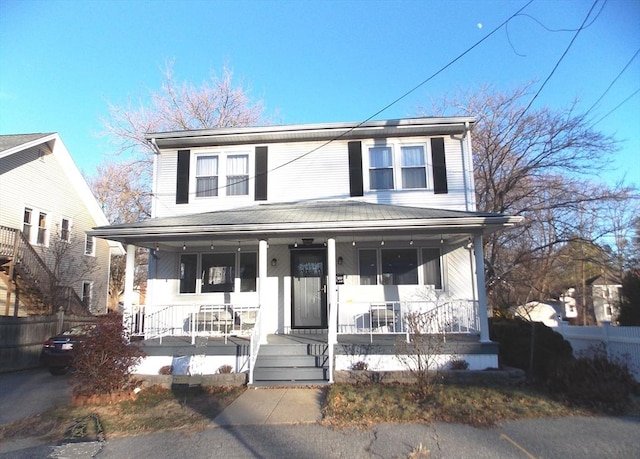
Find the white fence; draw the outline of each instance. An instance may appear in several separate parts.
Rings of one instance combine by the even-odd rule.
[[[603,346],[609,358],[622,358],[626,360],[636,379],[640,382],[640,327],[612,326],[608,322],[604,322],[602,326],[571,326],[563,322],[554,330],[563,335],[566,340],[570,342],[574,351],[574,355],[582,351],[586,351],[595,346]]]

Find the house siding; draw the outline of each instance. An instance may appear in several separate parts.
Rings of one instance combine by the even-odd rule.
[[[0,225],[22,230],[25,206],[34,209],[32,228],[37,229],[37,217],[39,212],[47,213],[49,241],[48,247],[33,246],[51,267],[56,257],[53,253],[53,247],[58,234],[62,217],[71,220],[71,240],[68,250],[64,252],[64,256],[75,268],[66,272],[60,279],[61,283],[73,287],[77,294],[82,298],[82,281],[93,282],[93,298],[91,311],[105,313],[107,305],[110,247],[106,240],[96,240],[95,257],[84,256],[85,232],[102,223],[96,221],[91,215],[75,187],[67,177],[64,167],[46,143],[20,151],[3,158],[0,168]],[[91,273],[83,272],[84,261],[95,267]]]
[[[176,204],[177,150],[164,150],[158,157],[156,182],[157,192],[154,197],[154,218],[230,209],[255,204],[255,145],[241,145],[243,146],[191,148],[191,168],[188,203]],[[352,199],[349,162],[349,141],[335,141],[330,143],[324,142],[293,142],[268,145],[268,164],[267,199],[258,201],[271,203],[326,199]],[[354,197],[365,202],[458,210],[473,210],[474,206],[468,192],[469,178],[464,166],[471,163],[471,159],[462,147],[464,140],[444,136],[448,193],[435,194],[432,166],[430,137],[389,138],[384,142],[397,148],[401,145],[414,144],[424,145],[426,150],[427,189],[370,190],[368,176],[368,147],[378,144],[380,140],[362,139],[363,196]],[[195,198],[195,156],[205,153],[234,154],[245,153],[249,156],[249,193],[245,196],[224,196],[224,189],[220,189],[219,197]]]

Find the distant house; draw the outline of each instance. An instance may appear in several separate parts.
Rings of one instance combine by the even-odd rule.
[[[147,221],[96,228],[91,234],[127,244],[131,256],[134,246],[147,247],[151,252],[147,288],[144,334],[147,339],[175,336],[251,336],[248,360],[237,361],[243,349],[229,351],[235,371],[249,370],[251,381],[333,380],[333,371],[346,369],[354,358],[368,362],[370,369],[390,369],[398,366],[389,343],[415,333],[406,322],[407,313],[420,312],[430,315],[426,332],[465,337],[465,343],[448,351],[468,360],[472,368],[497,367],[497,348],[489,339],[483,265],[482,236],[517,224],[521,218],[476,211],[471,145],[472,118],[460,117],[217,129],[148,134],[147,139],[158,150],[155,156],[152,218]],[[275,337],[300,339],[316,336],[313,349],[322,349],[314,361],[321,368],[311,376],[293,372],[303,366],[292,355],[273,350]],[[372,356],[352,347],[358,341],[366,343]],[[133,256],[126,268],[132,288]],[[275,363],[277,353],[286,356]]]
[[[575,297],[575,288],[570,288],[557,300],[533,301],[515,307],[510,311],[517,317],[527,321],[538,322],[544,323],[547,327],[556,327],[563,321],[576,318],[578,314]]]
[[[620,278],[614,274],[602,272],[602,274],[588,281],[588,285],[590,285],[595,316],[598,323],[615,321],[619,311],[619,305],[621,297],[622,286],[622,282]]]
[[[58,134],[38,134],[0,135],[0,266],[0,315],[19,315],[49,313],[61,309],[78,313],[105,313],[107,308],[110,258],[112,251],[123,253],[120,244],[97,238],[88,234],[92,227],[109,223]]]

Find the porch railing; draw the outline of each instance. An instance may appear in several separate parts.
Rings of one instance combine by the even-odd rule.
[[[338,317],[338,334],[369,334],[372,342],[374,334],[403,334],[408,335],[415,332],[439,334],[476,334],[480,332],[480,325],[477,302],[472,300],[451,300],[443,303],[432,301],[398,301],[376,302],[344,302],[339,304]],[[413,314],[414,320],[408,318]],[[419,327],[419,331],[412,328]]]
[[[249,384],[253,384],[254,380],[254,369],[257,358],[259,352],[261,341],[262,331],[261,312],[259,308],[256,317],[255,325],[252,331],[250,339],[249,371]]]

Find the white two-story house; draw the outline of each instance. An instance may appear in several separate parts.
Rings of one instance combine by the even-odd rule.
[[[226,336],[252,334],[250,371],[270,335],[313,336],[325,343],[329,353],[326,379],[331,380],[333,370],[347,368],[350,360],[339,352],[340,344],[355,335],[370,344],[385,337],[407,337],[413,333],[404,318],[413,311],[433,311],[428,332],[439,334],[462,334],[480,343],[489,342],[483,267],[482,236],[517,223],[520,218],[476,212],[470,133],[475,119],[459,117],[237,128],[155,133],[146,137],[155,147],[152,219],[143,222],[95,228],[93,235],[128,244],[132,269],[133,245],[150,249],[145,329],[146,336],[221,334]],[[497,367],[497,354],[493,352],[476,359],[468,355],[472,368]],[[369,360],[370,369],[392,367],[389,359]],[[360,355],[356,358],[364,361],[372,356]]]

